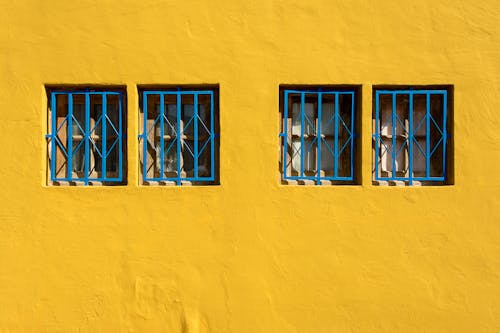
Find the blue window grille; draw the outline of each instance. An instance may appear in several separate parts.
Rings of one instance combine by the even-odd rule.
[[[413,185],[416,181],[426,184],[426,182],[445,182],[447,173],[447,142],[448,138],[447,129],[448,91],[441,89],[420,90],[406,89],[377,89],[375,93],[375,110],[374,141],[375,156],[376,160],[374,174],[375,181],[402,181],[409,185]]]
[[[116,91],[76,91],[50,91],[49,127],[48,142],[50,177],[50,182],[73,182],[77,184],[89,185],[89,183],[123,183],[123,129],[123,93]]]
[[[326,90],[304,89],[295,89],[293,90],[283,90],[283,132],[279,135],[283,137],[282,154],[282,177],[285,182],[294,181],[311,181],[318,185],[326,183],[334,184],[339,183],[352,183],[355,179],[355,123],[356,91],[352,89]]]
[[[180,185],[184,183],[199,184],[213,184],[217,181],[216,166],[217,149],[216,140],[217,136],[216,131],[216,91],[211,89],[201,90],[179,90],[147,90],[142,92],[142,132],[139,136],[142,156],[142,179],[145,184],[171,184]]]

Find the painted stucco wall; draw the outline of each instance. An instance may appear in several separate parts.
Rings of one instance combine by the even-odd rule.
[[[0,332],[229,332],[240,333],[273,332],[500,332],[500,24],[500,4],[497,0],[343,1],[220,0],[206,1],[96,0],[68,1],[0,0]],[[371,132],[372,86],[378,84],[454,84],[455,186],[407,188],[371,186]],[[279,137],[278,89],[280,84],[362,84],[362,186],[299,187],[279,185]],[[123,187],[46,187],[45,135],[46,99],[44,84],[118,84],[127,86],[128,118],[128,185]],[[138,187],[138,84],[193,84],[217,82],[220,86],[220,187]]]

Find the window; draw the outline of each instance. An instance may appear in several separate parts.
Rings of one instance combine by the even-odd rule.
[[[111,185],[124,183],[123,157],[125,149],[125,143],[123,131],[124,123],[123,91],[116,89],[107,90],[101,89],[70,90],[56,89],[48,89],[49,102],[48,115],[48,153],[49,185]]]
[[[282,135],[281,161],[280,170],[282,177],[282,182],[286,184],[354,184],[356,179],[355,170],[357,117],[358,113],[356,109],[357,88],[337,89],[330,87],[293,87],[281,89],[280,99]]]
[[[451,157],[451,150],[449,146],[450,120],[450,105],[449,100],[450,88],[418,89],[406,88],[392,89],[374,88],[375,109],[373,129],[374,171],[374,183],[380,185],[441,185],[450,183],[449,168]]]
[[[189,88],[142,90],[142,107],[140,119],[140,151],[142,183],[146,185],[209,185],[218,183],[218,146],[217,142],[218,122],[218,89],[213,87],[204,87],[200,89],[193,89]]]

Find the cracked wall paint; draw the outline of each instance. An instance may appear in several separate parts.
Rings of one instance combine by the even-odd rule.
[[[500,37],[498,1],[423,0],[418,2],[353,0],[349,1],[296,0],[215,1],[66,1],[0,0],[0,141],[1,145],[0,198],[0,332],[166,332],[171,333],[244,332],[500,332],[500,175],[496,169],[500,161]],[[379,84],[454,84],[454,126],[455,186],[420,188],[383,188],[370,185],[372,86]],[[128,185],[123,187],[77,188],[45,188],[46,84],[111,84],[127,86],[128,124]],[[138,186],[138,84],[194,84],[215,83],[220,85],[220,187],[155,188]],[[279,84],[362,84],[361,155],[362,186],[298,187],[279,185]]]

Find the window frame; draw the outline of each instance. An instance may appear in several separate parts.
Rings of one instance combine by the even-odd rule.
[[[218,95],[218,86],[208,85],[203,86],[147,87],[139,87],[139,92],[142,107],[139,113],[140,129],[139,139],[140,185],[219,185],[218,177],[219,149],[218,141],[219,137],[218,130],[219,110]],[[168,113],[166,101],[166,96],[173,96],[175,100],[175,108],[176,120],[174,134],[168,139],[175,143],[176,159],[175,177],[165,176],[168,171],[164,170],[165,162],[169,149],[165,153],[165,121],[168,117]],[[157,146],[154,141],[155,154],[160,154],[158,177],[155,175],[157,171],[155,165],[152,177],[148,176],[149,165],[148,158],[148,147],[151,143],[147,135],[153,130],[159,119],[160,126],[159,153],[156,153]],[[155,95],[159,97],[159,109],[152,127],[148,127],[148,117],[149,109],[148,98]],[[200,176],[200,170],[199,160],[208,149],[210,149],[209,162],[210,171],[208,176]],[[186,127],[184,121],[187,104],[183,103],[182,96],[193,96],[193,113]],[[187,175],[192,172],[184,170],[184,151],[186,145],[192,154],[193,164],[192,176]],[[208,96],[210,110],[200,109],[200,96]],[[188,139],[185,130],[191,120],[193,124],[190,129],[194,133]],[[208,134],[204,139],[200,139],[199,132],[203,125]],[[205,110],[205,116],[209,122],[209,126],[205,126],[205,122],[200,117],[200,110]],[[193,141],[193,151],[190,150],[187,141]],[[200,147],[200,140],[206,140]],[[197,116],[199,121],[193,121]],[[153,163],[157,164],[156,159]]]
[[[409,186],[418,185],[450,185],[454,182],[452,178],[453,160],[453,144],[451,135],[453,122],[453,86],[422,86],[418,87],[400,86],[373,86],[373,122],[372,132],[373,152],[373,161],[374,165],[372,179],[373,185],[405,185]],[[381,95],[390,96],[391,104],[391,114],[390,121],[386,121],[385,125],[389,124],[391,128],[390,140],[391,150],[384,143],[386,155],[390,152],[391,171],[382,171],[382,154],[381,143],[383,143],[383,137],[390,137],[381,133],[384,126],[381,119]],[[415,163],[414,153],[415,149],[419,150],[425,158],[425,176],[413,176],[417,172],[414,167]],[[440,176],[432,176],[431,157],[442,146],[441,157],[442,169]],[[419,111],[415,111],[415,96],[425,96],[425,114],[419,121],[414,121],[415,114]],[[441,120],[436,120],[432,114],[431,96],[442,96]],[[398,115],[398,96],[408,97],[408,117],[401,119]],[[406,176],[397,176],[398,171],[396,165],[398,157],[404,151]],[[437,143],[431,143],[432,123],[441,135]],[[397,134],[398,122],[406,133],[402,135]],[[421,147],[418,140],[425,136],[425,147]],[[398,147],[399,136],[404,137],[403,144]],[[382,172],[390,172],[391,176],[382,176]],[[418,133],[423,127],[425,130],[424,135]]]
[[[126,155],[126,117],[125,94],[124,89],[112,87],[86,88],[73,88],[54,86],[56,87],[47,87],[48,102],[47,115],[47,132],[45,136],[47,140],[48,176],[47,184],[52,186],[59,185],[124,185],[126,181],[123,161]],[[110,118],[108,112],[109,101],[107,96],[112,96],[117,99],[117,118],[118,124],[114,124]],[[57,152],[59,148],[66,158],[66,168],[64,177],[58,176],[57,163]],[[66,96],[67,100],[65,113],[61,124],[57,124],[58,120],[58,96]],[[83,171],[73,171],[73,165],[75,155],[80,149],[84,149]],[[107,169],[107,162],[114,150],[117,155],[117,168],[115,172]],[[84,113],[84,124],[80,124],[75,115],[75,105],[83,105]],[[58,136],[63,127],[67,130],[66,146]],[[84,103],[75,103],[74,96],[83,96]],[[100,171],[96,162],[95,152],[100,156],[101,165]],[[74,120],[81,134],[73,135]],[[92,96],[100,96],[101,104],[92,102]],[[108,122],[116,134],[107,135]],[[72,147],[75,140],[80,142],[76,147]],[[104,117],[106,117],[106,126],[102,126]],[[99,123],[101,133],[96,135]],[[93,118],[99,111],[101,116]],[[91,129],[91,118],[95,122]],[[94,107],[101,105],[100,111]],[[97,141],[102,142],[99,148]],[[77,175],[81,172],[83,176]],[[71,149],[72,153],[68,154]]]
[[[356,185],[359,178],[357,162],[359,160],[358,141],[360,130],[360,100],[361,92],[360,86],[351,85],[319,86],[310,86],[282,85],[280,89],[280,124],[281,130],[280,151],[280,176],[282,184],[315,185]],[[305,156],[303,147],[305,143],[304,127],[306,115],[305,106],[307,98],[316,98],[314,113],[314,135],[307,134],[313,138],[310,147],[315,146],[315,171],[304,171]],[[292,129],[288,127],[291,118],[293,128],[293,106],[289,105],[289,97],[292,93],[300,96],[300,169],[297,175],[293,175],[292,159],[294,158],[293,137]],[[327,175],[321,166],[322,162],[322,145],[321,141],[325,141],[327,135],[322,133],[322,127],[334,126],[334,132],[330,139],[334,141],[333,149],[329,149],[333,157],[333,175]],[[334,105],[333,115],[323,124],[322,114],[323,100],[324,95],[333,97]],[[349,176],[340,176],[342,153],[348,144],[350,147],[349,164],[348,168]],[[342,95],[350,96],[349,127],[341,116],[341,109],[344,105],[339,100]],[[349,134],[344,146],[340,146],[342,136],[339,130],[343,125]],[[307,148],[305,154],[310,153]]]

